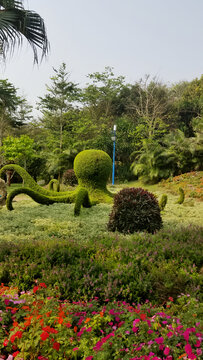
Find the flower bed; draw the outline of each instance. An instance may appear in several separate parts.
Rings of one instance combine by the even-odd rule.
[[[2,359],[45,360],[75,359],[96,360],[102,359],[131,360],[153,360],[200,359],[202,354],[201,345],[202,338],[200,318],[200,306],[196,299],[192,298],[188,295],[181,295],[174,304],[172,297],[160,306],[154,306],[148,301],[143,304],[129,304],[124,301],[120,302],[111,302],[107,299],[101,304],[96,297],[88,302],[81,301],[75,302],[61,301],[57,294],[57,288],[49,289],[44,282],[35,285],[32,291],[18,294],[18,289],[6,287],[2,284],[0,288],[0,351]]]

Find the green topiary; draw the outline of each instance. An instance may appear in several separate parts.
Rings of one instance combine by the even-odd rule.
[[[7,191],[5,181],[2,179],[0,179],[0,206],[6,205],[4,204],[6,203]]]
[[[56,191],[59,192],[60,190],[60,184],[58,180],[56,179],[51,179],[48,185],[49,190],[52,191],[54,190],[54,184],[56,187]]]
[[[179,198],[176,203],[178,204],[182,204],[184,202],[185,196],[184,191],[180,186],[179,191]]]
[[[111,203],[113,195],[108,191],[106,187],[108,179],[110,175],[112,167],[112,161],[108,154],[101,150],[84,150],[78,154],[75,158],[74,163],[74,170],[77,177],[79,185],[88,189],[90,196],[91,201],[96,202],[107,202]]]
[[[160,214],[160,210],[158,202],[155,196],[151,193],[141,188],[125,188],[115,195],[114,199],[114,203],[112,211],[110,215],[108,226],[108,230],[113,231],[119,230],[117,231],[124,233],[133,233],[137,231],[146,231],[152,233],[158,230],[162,227],[162,219]]]
[[[168,198],[166,194],[163,194],[159,202],[159,206],[161,210],[162,211],[163,211],[167,203]]]
[[[82,205],[85,207],[91,207],[91,204],[89,199],[88,192],[87,190],[83,188],[79,188],[74,191],[66,192],[60,194],[62,195],[58,196],[50,196],[41,194],[29,188],[22,187],[14,190],[9,194],[6,201],[7,209],[11,211],[13,208],[12,202],[15,196],[19,194],[25,194],[29,195],[32,199],[38,203],[46,205],[49,205],[57,202],[66,203],[71,203],[75,202],[75,207],[74,212],[75,216],[80,214],[80,209]]]
[[[73,169],[68,169],[70,170],[65,171],[63,175],[62,180],[63,184],[73,186],[78,184],[78,181],[75,173]]]

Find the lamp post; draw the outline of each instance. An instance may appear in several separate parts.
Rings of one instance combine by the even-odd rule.
[[[114,125],[113,130],[112,136],[111,138],[113,142],[113,159],[112,174],[112,185],[114,185],[115,169],[115,151],[116,135],[116,125]]]

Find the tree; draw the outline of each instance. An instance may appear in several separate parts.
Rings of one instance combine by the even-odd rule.
[[[55,155],[55,160],[58,156],[59,160],[65,150],[70,149],[72,141],[72,133],[71,133],[74,109],[75,103],[79,98],[80,91],[75,83],[68,81],[69,75],[66,70],[66,65],[67,64],[63,63],[58,70],[54,68],[55,76],[51,77],[52,82],[51,86],[47,86],[47,94],[43,97],[39,97],[40,100],[38,104],[43,116],[40,120],[39,126],[41,126],[46,132],[47,140],[47,144],[45,144],[45,148],[52,149],[52,153],[56,154]]]
[[[139,132],[141,132],[144,139],[151,139],[149,140],[157,139],[165,133],[167,129],[167,125],[166,121],[168,113],[169,103],[168,89],[165,85],[161,83],[154,77],[151,81],[149,74],[143,79],[131,87],[132,94],[129,98],[128,105],[127,104],[128,113],[132,116],[139,127]]]
[[[34,62],[38,63],[38,49],[40,49],[42,53],[42,57],[46,55],[48,51],[49,47],[45,26],[44,22],[40,15],[34,11],[25,9],[22,0],[0,0],[0,54],[5,58],[8,51],[12,52],[15,46],[20,46],[24,37],[29,43],[33,51],[34,57]]]
[[[193,123],[193,119],[200,119],[203,115],[203,74],[200,79],[195,79],[189,83],[188,83],[183,92],[181,97],[176,101],[176,104],[178,116],[179,128],[184,132],[187,137],[194,137]]]
[[[107,122],[113,125],[113,120],[116,111],[115,104],[116,99],[119,95],[124,86],[124,76],[115,77],[113,71],[112,67],[106,67],[102,73],[96,72],[88,75],[88,77],[92,82],[92,84],[88,84],[83,93],[83,99],[85,107],[87,107],[90,113],[90,116],[93,122],[98,125],[103,124]]]
[[[4,135],[9,125],[16,125],[16,122],[12,116],[20,102],[20,98],[17,95],[17,90],[7,79],[5,80],[0,80],[0,146],[2,146],[2,143]]]
[[[34,155],[34,140],[29,137],[29,136],[26,135],[22,135],[18,138],[10,136],[4,139],[2,148],[3,154],[4,157],[6,161],[11,162],[17,163],[22,166],[26,169],[27,167],[27,161],[31,159]]]

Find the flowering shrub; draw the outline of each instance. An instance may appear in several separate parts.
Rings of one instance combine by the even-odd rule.
[[[45,283],[38,283],[32,291],[18,296],[15,289],[9,288],[2,285],[0,289],[0,349],[1,357],[5,358],[11,354],[14,359],[33,360],[81,359],[90,360],[108,359],[125,360],[155,360],[200,359],[202,354],[201,346],[202,338],[200,318],[200,307],[197,300],[186,295],[181,296],[175,305],[171,297],[161,306],[153,306],[148,300],[142,305],[129,304],[125,302],[110,302],[108,299],[101,305],[96,298],[88,302],[81,301],[77,302],[60,301],[54,290],[47,289]]]

